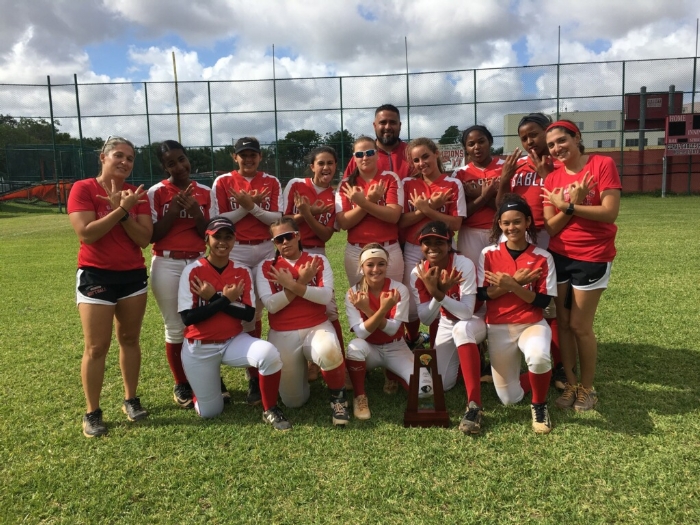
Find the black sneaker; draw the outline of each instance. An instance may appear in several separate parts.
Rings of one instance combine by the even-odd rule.
[[[222,398],[224,403],[227,404],[231,402],[231,396],[223,380],[223,376],[220,379],[220,385]]]
[[[102,419],[102,410],[98,408],[92,412],[85,414],[82,421],[83,434],[89,438],[102,436],[107,434],[108,430]]]
[[[122,406],[122,410],[127,416],[128,420],[133,421],[137,421],[146,418],[148,414],[147,410],[142,407],[140,401],[139,397],[134,397],[124,401]]]
[[[535,433],[542,434],[547,434],[552,431],[552,426],[547,405],[546,403],[531,404],[532,422],[532,427]]]
[[[291,430],[292,426],[290,422],[286,418],[279,407],[276,404],[275,406],[266,411],[263,412],[263,421],[272,425],[274,429],[281,431],[286,431]]]
[[[345,389],[331,391],[330,403],[332,415],[332,422],[334,426],[340,426],[344,427],[348,423],[350,418],[347,399]]]
[[[248,381],[248,389],[246,397],[246,403],[251,406],[255,406],[261,404],[262,398],[259,383],[259,377],[250,377]]]
[[[176,384],[173,389],[173,397],[175,402],[182,408],[186,409],[190,409],[194,408],[193,392],[189,383],[184,383],[182,384]]]
[[[480,356],[480,383],[493,383],[492,371],[490,363],[486,358],[487,352],[488,352],[486,343],[483,342],[477,346],[479,346]]]
[[[560,363],[552,370],[551,383],[557,390],[563,391],[567,382],[567,379],[563,364]]]
[[[459,430],[467,434],[480,434],[481,426],[483,415],[483,409],[473,401],[470,401],[466,411],[459,425]]]

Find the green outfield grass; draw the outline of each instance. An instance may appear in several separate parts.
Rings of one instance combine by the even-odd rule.
[[[128,423],[119,409],[123,395],[115,346],[110,353],[101,404],[110,430],[108,438],[87,440],[82,436],[80,422],[85,408],[79,374],[83,340],[74,298],[77,241],[66,216],[49,211],[28,214],[20,207],[0,206],[1,299],[0,311],[0,523],[476,523],[699,523],[700,515],[700,197],[624,197],[619,219],[618,252],[609,289],[603,296],[595,326],[599,339],[599,364],[596,385],[601,400],[595,413],[578,414],[552,409],[554,431],[546,437],[532,433],[529,403],[501,407],[490,384],[484,387],[485,427],[481,437],[465,437],[456,427],[466,402],[461,381],[446,397],[453,427],[446,429],[404,429],[402,423],[407,395],[388,396],[382,393],[383,375],[373,371],[367,381],[373,417],[369,422],[352,421],[346,430],[331,428],[327,392],[320,381],[313,384],[311,402],[299,409],[284,409],[295,428],[289,433],[276,433],[261,421],[261,410],[244,405],[246,383],[241,370],[223,369],[234,400],[219,418],[202,422],[193,411],[180,410],[172,401],[172,381],[164,353],[162,320],[151,295],[142,334],[143,363],[139,393],[151,416],[141,423]],[[346,288],[342,259],[344,235],[338,234],[327,249],[335,270],[339,306]]]

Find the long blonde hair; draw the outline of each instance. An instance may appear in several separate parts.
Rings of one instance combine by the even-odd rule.
[[[389,258],[389,253],[381,244],[377,243],[370,243],[365,245],[362,250],[358,259],[358,267],[362,276],[360,280],[355,287],[356,291],[360,292],[367,293],[369,289],[369,287],[362,272],[362,263],[360,262],[362,259],[362,255],[367,251],[373,249],[381,249],[386,255],[387,265]]]

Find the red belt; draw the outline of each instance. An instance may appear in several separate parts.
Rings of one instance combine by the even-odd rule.
[[[162,250],[153,250],[153,254],[157,256],[180,260],[184,260],[195,259],[199,258],[202,254],[201,252],[193,251]]]
[[[194,343],[198,342],[202,345],[224,344],[224,343],[228,342],[228,338],[227,340],[199,340],[189,339],[188,337],[188,342],[191,344],[196,344]]]
[[[376,243],[384,246],[389,246],[398,243],[398,240],[393,240],[382,243]],[[348,243],[353,246],[363,248],[368,244],[372,244],[370,243],[363,243],[365,244],[359,243]]]
[[[258,245],[263,243],[269,240],[270,239],[264,239],[262,240],[252,240],[244,241],[238,240],[237,239],[236,244],[245,245]]]

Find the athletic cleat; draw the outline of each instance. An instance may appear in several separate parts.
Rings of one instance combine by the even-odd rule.
[[[246,403],[251,406],[260,405],[262,401],[262,397],[259,384],[259,377],[250,377],[248,381],[248,389],[246,397]]]
[[[561,391],[565,390],[566,381],[567,383],[566,374],[563,365],[560,363],[552,370],[551,383],[552,386]]]
[[[578,412],[584,412],[593,409],[598,400],[597,393],[593,388],[587,389],[579,384],[578,386],[576,399],[573,405],[574,410]]]
[[[407,344],[411,350],[424,349],[426,344],[428,344],[430,340],[429,334],[423,332],[419,332],[417,337],[413,340],[406,339]]]
[[[334,426],[344,426],[349,422],[350,418],[348,407],[348,403],[345,391],[345,389],[332,391],[331,394],[330,403],[332,415],[332,422]]]
[[[102,419],[102,410],[98,408],[92,412],[85,414],[82,421],[83,435],[89,438],[102,436],[107,434],[108,430]]]
[[[577,396],[577,385],[572,385],[567,382],[565,386],[564,390],[560,397],[555,400],[555,404],[558,408],[565,409],[572,408],[576,400]]]
[[[231,402],[231,396],[223,380],[223,376],[220,379],[220,385],[222,398],[224,403],[227,404]]]
[[[493,383],[492,372],[490,362],[486,360],[487,351],[488,353],[486,342],[483,342],[478,345],[480,354],[480,383]]]
[[[531,404],[532,422],[532,427],[535,433],[542,434],[547,434],[551,432],[552,426],[546,402],[537,404]]]
[[[481,426],[483,415],[483,409],[473,401],[470,401],[468,405],[467,410],[460,422],[459,426],[459,430],[466,434],[479,434],[481,430]]]
[[[317,364],[312,361],[307,361],[308,378],[308,382],[314,382],[319,378],[320,368]]]
[[[174,385],[173,392],[173,396],[174,400],[181,408],[185,409],[189,409],[194,408],[193,392],[189,383],[183,383]]]
[[[124,401],[122,407],[122,411],[126,414],[129,421],[138,421],[147,417],[149,412],[141,406],[140,397],[134,397]]]
[[[369,420],[371,417],[371,413],[368,404],[368,400],[367,396],[363,394],[358,396],[354,398],[353,405],[353,411],[355,419],[364,420]]]
[[[276,405],[268,410],[263,412],[263,421],[272,425],[275,430],[284,431],[291,430],[292,426],[290,422],[286,418],[279,407]]]

